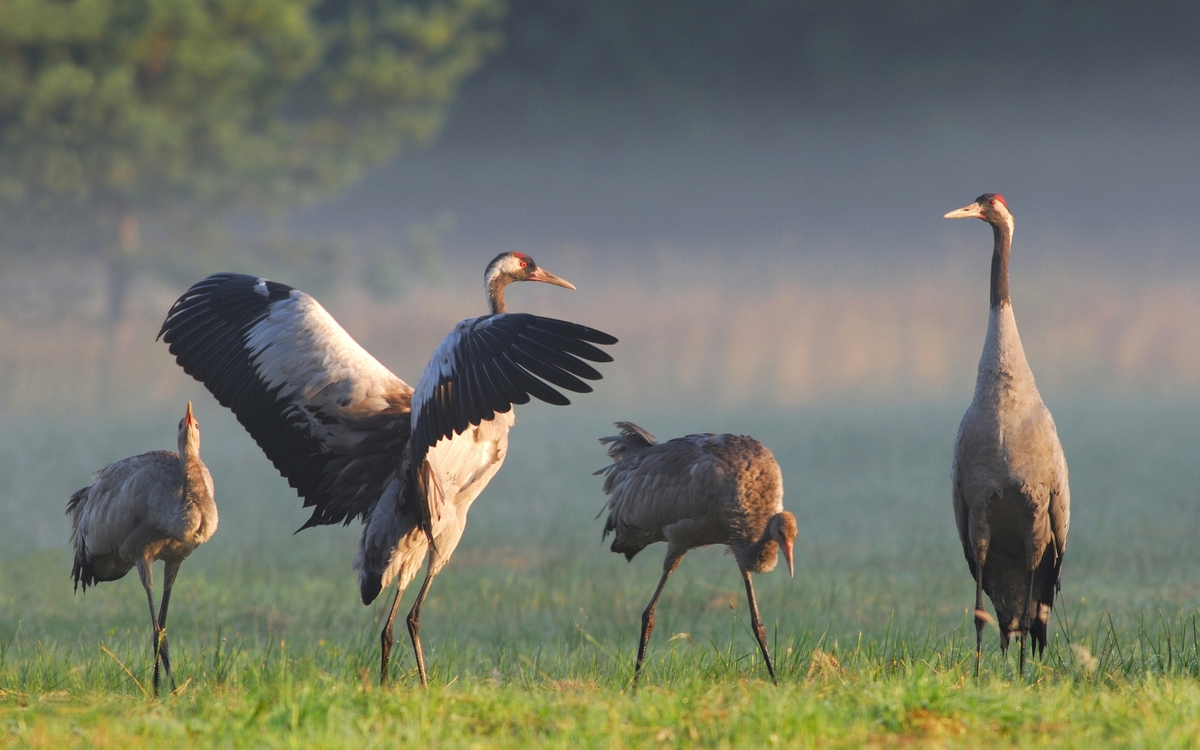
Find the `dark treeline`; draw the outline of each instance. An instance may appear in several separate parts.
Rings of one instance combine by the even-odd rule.
[[[992,3],[940,0],[792,2],[785,0],[510,0],[500,26],[504,44],[460,89],[443,130],[429,150],[407,153],[398,163],[301,219],[312,230],[356,232],[369,225],[379,237],[399,236],[409,225],[449,214],[457,219],[449,244],[473,256],[498,248],[574,242],[598,246],[644,248],[649,243],[759,247],[776,241],[784,253],[914,257],[940,247],[940,214],[987,190],[1009,193],[1020,219],[1022,246],[1052,248],[1089,246],[1114,258],[1191,255],[1183,239],[1198,230],[1189,203],[1197,188],[1195,126],[1200,110],[1200,5],[1182,0],[1133,4],[1113,0]]]
[[[478,136],[511,127],[508,136],[575,138],[590,130],[608,132],[613,120],[633,118],[639,126],[663,119],[725,116],[731,108],[800,108],[809,111],[840,111],[849,115],[868,109],[903,107],[917,101],[928,105],[975,97],[1011,98],[1066,93],[1131,75],[1156,75],[1175,82],[1200,79],[1200,5],[1187,0],[1129,3],[1122,0],[988,3],[959,0],[826,0],[806,3],[793,0],[663,0],[511,0],[503,25],[504,47],[465,88],[451,137]]]

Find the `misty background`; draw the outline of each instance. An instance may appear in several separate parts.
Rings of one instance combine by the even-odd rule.
[[[173,297],[204,274],[231,268],[270,276],[309,290],[377,357],[411,383],[453,322],[482,311],[481,268],[496,252],[521,248],[580,287],[577,293],[520,289],[514,304],[608,329],[621,338],[620,367],[607,375],[598,398],[613,404],[800,404],[826,400],[966,397],[985,327],[990,235],[980,223],[944,222],[939,216],[989,190],[1005,194],[1017,219],[1012,268],[1015,307],[1029,355],[1048,400],[1078,393],[1191,394],[1200,383],[1200,284],[1196,254],[1200,100],[1200,9],[1188,2],[1013,3],[1001,8],[963,2],[629,2],[513,0],[492,23],[500,41],[452,97],[440,131],[344,189],[281,212],[222,212],[218,239],[186,246],[184,265],[135,268],[125,317],[109,325],[102,259],[67,248],[11,241],[0,260],[0,415],[71,409],[136,409],[176,403],[189,385],[153,337]]]

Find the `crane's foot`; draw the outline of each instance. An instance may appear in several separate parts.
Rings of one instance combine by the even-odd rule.
[[[170,684],[170,690],[173,694],[177,688],[173,675],[170,662],[168,643],[166,637],[165,630],[164,630],[161,643],[159,658],[168,683]]]
[[[639,685],[642,665],[641,659],[635,664],[635,671],[630,688],[632,693],[636,694]]]
[[[161,683],[161,670],[163,661],[162,656],[163,634],[161,629],[155,628],[152,637],[153,669],[152,674],[152,684],[154,695],[156,698],[160,695]]]

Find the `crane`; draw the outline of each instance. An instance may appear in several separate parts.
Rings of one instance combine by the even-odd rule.
[[[745,584],[754,633],[772,680],[777,681],[750,574],[769,572],[776,566],[779,551],[783,553],[790,575],[794,575],[793,546],[798,529],[794,515],[782,508],[783,486],[780,468],[769,450],[752,437],[727,434],[693,434],[661,443],[653,434],[630,422],[615,422],[621,434],[600,439],[613,462],[595,473],[605,475],[603,490],[609,497],[603,510],[609,510],[602,538],[615,531],[611,551],[624,554],[630,560],[647,545],[660,541],[668,542],[662,577],[643,615],[633,684],[636,688],[655,618],[655,607],[668,579],[688,550],[712,544],[727,544],[737,562]]]
[[[76,591],[102,581],[120,580],[136,565],[149,605],[152,629],[153,684],[156,695],[160,688],[160,665],[175,689],[169,661],[166,621],[170,595],[181,563],[201,544],[210,539],[219,524],[212,477],[200,457],[200,431],[189,400],[185,415],[178,425],[178,452],[153,451],[115,461],[94,474],[92,484],[75,492],[68,501],[66,513],[71,517],[74,554],[72,574]],[[164,578],[160,609],[156,620],[153,593],[152,563],[164,560]]]
[[[403,592],[427,557],[426,577],[407,620],[422,686],[429,683],[418,630],[421,608],[433,579],[450,558],[464,530],[468,508],[504,462],[514,406],[535,398],[561,406],[570,402],[556,387],[581,394],[593,390],[585,381],[602,377],[588,362],[610,362],[611,356],[594,345],[612,345],[617,338],[583,325],[531,314],[506,312],[505,289],[513,281],[537,281],[572,289],[576,287],[538,266],[531,257],[518,251],[496,255],[484,272],[490,313],[459,322],[437,348],[414,389],[373,358],[308,294],[281,283],[245,275],[217,273],[195,284],[174,303],[159,333],[182,368],[206,386],[223,406],[229,407],[279,471],[313,511],[301,529],[359,519],[365,523],[356,561],[362,601],[369,605],[392,580],[398,579],[397,594],[381,636],[381,684],[386,682],[396,612]]]
[[[1003,196],[987,192],[971,204],[945,214],[944,219],[978,218],[992,225],[994,243],[991,270],[990,315],[973,398],[961,422],[955,444],[952,469],[953,501],[960,542],[976,585],[975,620],[977,635],[976,675],[980,669],[983,629],[988,617],[981,598],[986,591],[995,609],[1005,655],[1012,635],[1019,637],[1019,670],[1023,676],[1026,636],[1031,634],[1038,656],[1045,650],[1049,617],[1059,585],[1070,520],[1068,469],[1052,415],[1042,401],[1023,350],[1011,305],[1008,271],[1014,219]]]

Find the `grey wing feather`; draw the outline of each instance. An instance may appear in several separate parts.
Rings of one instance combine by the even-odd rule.
[[[972,576],[976,576],[976,563],[970,537],[969,524],[970,509],[964,490],[960,464],[962,460],[964,430],[966,419],[963,423],[956,438],[952,470],[953,506],[957,528],[964,555],[970,568]]]
[[[91,560],[96,557],[118,553],[132,530],[149,523],[165,536],[169,536],[170,519],[157,517],[162,513],[154,505],[168,504],[164,498],[172,498],[177,506],[182,493],[182,484],[178,454],[166,451],[155,451],[123,459],[105,467],[93,475],[93,484],[74,493],[68,503],[67,513],[72,519],[71,542],[75,550],[75,568],[73,572],[77,585],[82,582],[85,588],[95,580],[91,572]]]
[[[1045,405],[1041,404],[1036,423],[1037,442],[1040,449],[1037,464],[1044,468],[1041,482],[1047,487],[1048,495],[1046,508],[1056,554],[1054,583],[1057,583],[1058,570],[1065,551],[1070,519],[1070,502],[1068,476],[1068,469],[1053,417]]]
[[[1066,548],[1070,522],[1070,498],[1068,468],[1061,446],[1056,439],[1055,469],[1050,491],[1049,506],[1048,510],[1051,529],[1054,536],[1054,545],[1057,553],[1056,570],[1056,580]]]
[[[616,534],[612,547],[613,552],[623,552],[630,558],[647,545],[664,539],[663,528],[682,519],[698,520],[718,511],[713,505],[713,460],[701,447],[710,436],[697,435],[684,437],[638,449],[625,448],[620,459],[604,469],[605,475],[604,491],[610,495],[605,507],[609,512],[604,531],[605,539],[611,531]]]

